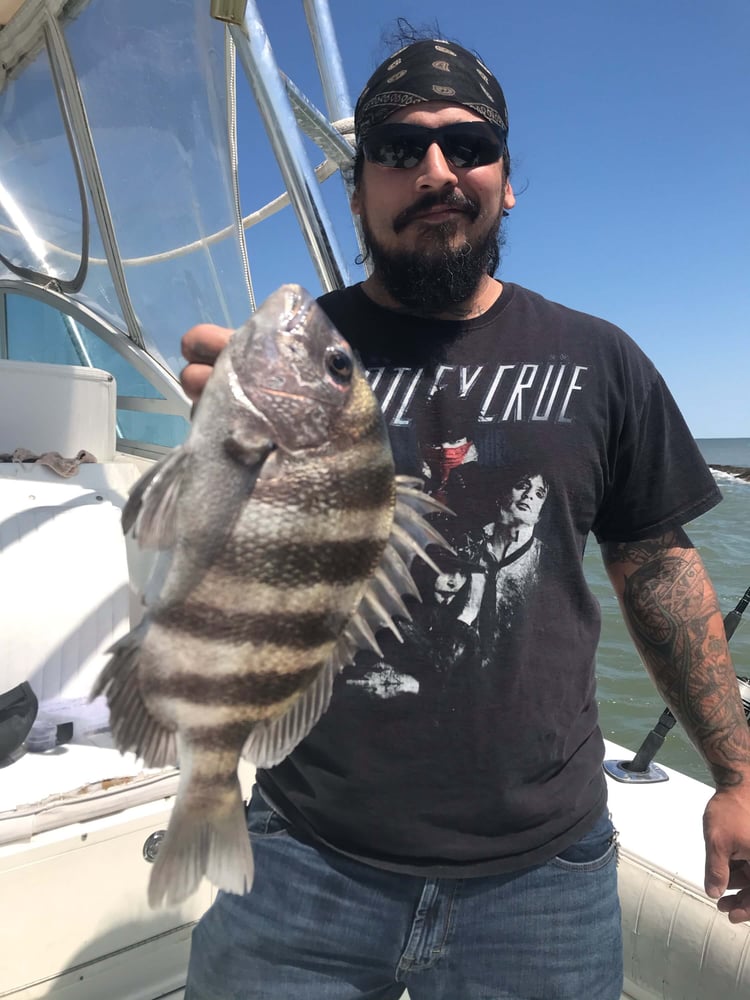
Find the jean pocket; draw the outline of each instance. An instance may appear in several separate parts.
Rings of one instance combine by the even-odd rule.
[[[590,831],[574,844],[567,848],[553,859],[552,863],[561,868],[571,871],[595,871],[606,866],[618,852],[617,833],[607,812],[605,812]]]
[[[272,808],[261,792],[256,783],[252,790],[251,798],[247,808],[247,827],[250,834],[254,837],[263,837],[280,836],[288,833],[288,824],[282,815]]]

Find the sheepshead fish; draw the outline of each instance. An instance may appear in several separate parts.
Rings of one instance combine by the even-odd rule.
[[[334,678],[362,647],[380,652],[375,632],[383,626],[400,635],[393,615],[409,616],[401,595],[419,596],[408,567],[416,554],[434,566],[425,549],[429,544],[447,545],[422,515],[446,509],[423,493],[420,481],[396,476],[384,421],[377,400],[350,348],[312,298],[296,285],[278,289],[231,339],[218,358],[195,413],[187,442],[141,477],[123,510],[123,530],[133,529],[140,545],[172,552],[162,589],[138,627],[116,643],[93,693],[108,696],[113,737],[121,751],[132,750],[149,766],[181,766],[176,805],[150,877],[150,906],[177,903],[192,893],[204,875],[223,890],[242,894],[252,886],[253,864],[237,770],[241,754],[263,768],[279,762],[305,737],[329,705]]]

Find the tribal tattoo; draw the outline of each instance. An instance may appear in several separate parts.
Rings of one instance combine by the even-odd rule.
[[[618,595],[625,620],[644,662],[660,692],[706,758],[718,786],[727,787],[740,784],[750,763],[748,729],[729,655],[717,598],[701,559],[683,529],[675,529],[660,537],[633,542],[603,544],[601,554]]]

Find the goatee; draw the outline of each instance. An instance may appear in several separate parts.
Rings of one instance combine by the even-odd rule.
[[[494,275],[499,264],[501,247],[504,241],[501,226],[501,210],[490,225],[473,239],[456,246],[451,243],[457,224],[452,221],[435,224],[424,224],[427,231],[419,249],[398,250],[384,247],[374,236],[364,211],[360,217],[366,247],[378,278],[387,292],[408,312],[426,316],[453,314],[458,318],[466,314],[465,304],[475,292],[485,275]],[[411,217],[435,204],[448,203],[447,199],[428,196],[399,217],[393,225],[396,232],[403,230],[411,221]],[[472,203],[464,201],[466,213],[475,220],[479,213]]]

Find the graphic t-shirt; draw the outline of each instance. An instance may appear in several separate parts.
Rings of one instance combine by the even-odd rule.
[[[721,496],[672,398],[655,368],[628,336],[610,324],[551,302],[519,286],[508,284],[489,312],[469,322],[426,320],[394,313],[371,302],[359,286],[323,296],[320,304],[360,354],[387,421],[398,471],[416,476],[456,514],[433,518],[456,552],[437,556],[439,575],[415,560],[413,570],[424,601],[411,603],[412,622],[400,622],[403,644],[384,631],[378,636],[384,656],[364,651],[336,679],[331,705],[316,727],[284,762],[257,775],[263,793],[300,834],[384,868],[421,874],[466,876],[511,871],[548,860],[584,835],[607,803],[595,695],[595,654],[600,628],[599,608],[583,576],[582,559],[590,531],[601,541],[628,541],[658,535],[707,511]]]

